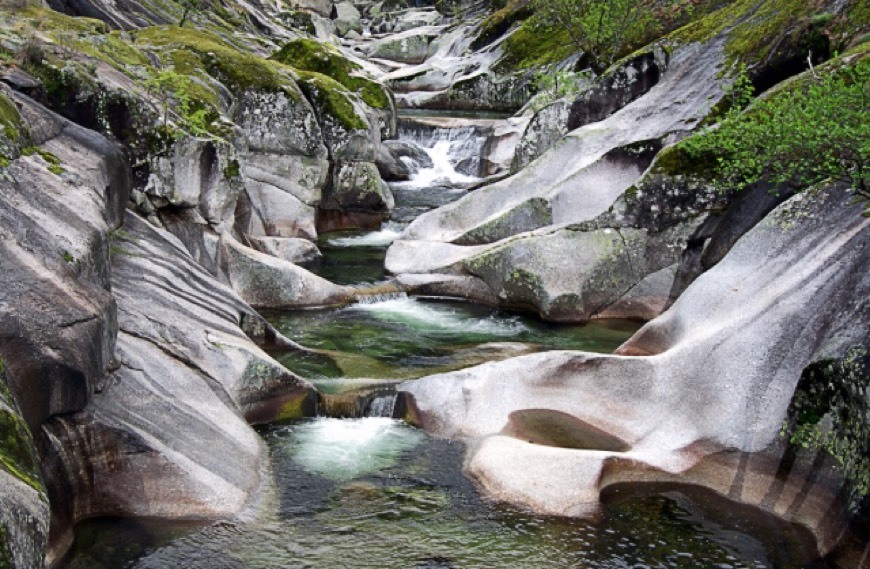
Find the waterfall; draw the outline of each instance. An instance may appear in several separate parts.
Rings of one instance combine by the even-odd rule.
[[[399,397],[397,391],[391,386],[385,387],[383,385],[378,387],[370,386],[342,393],[334,394],[320,393],[319,416],[332,418],[351,419],[368,417],[385,418],[392,418],[396,414]]]
[[[396,405],[398,396],[396,391],[377,394],[372,398],[366,411],[365,416],[372,417],[380,417],[393,418],[395,413]]]
[[[482,176],[482,154],[493,129],[489,126],[472,124],[469,120],[455,119],[413,118],[404,117],[399,120],[399,139],[413,142],[427,153],[432,163],[432,167],[419,167],[409,181],[402,184],[417,187],[427,187],[435,185],[457,185],[473,183]]]
[[[409,299],[405,292],[386,292],[382,293],[361,295],[356,298],[357,304],[369,305],[387,302],[389,301],[404,300]]]

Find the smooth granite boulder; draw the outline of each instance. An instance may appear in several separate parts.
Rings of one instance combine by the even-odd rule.
[[[839,488],[811,468],[802,472],[797,464],[785,485],[778,481],[777,437],[802,369],[820,357],[843,356],[851,347],[865,345],[870,327],[870,276],[863,268],[870,259],[870,223],[845,187],[831,186],[797,195],[775,210],[736,243],[722,261],[694,281],[668,311],[645,326],[613,355],[560,352],[534,354],[404,383],[401,389],[413,396],[418,420],[425,428],[442,435],[472,440],[467,470],[492,497],[546,513],[562,515],[587,514],[596,510],[601,489],[616,481],[677,481],[705,485],[736,500],[757,505],[813,529],[823,552],[836,541],[843,517],[830,514]],[[511,435],[530,430],[517,424],[514,413],[547,410],[570,416],[585,425],[575,431],[566,418],[558,420],[562,440],[573,432],[572,445],[542,446]],[[576,442],[591,426],[625,442],[630,448],[624,452],[579,449]]]

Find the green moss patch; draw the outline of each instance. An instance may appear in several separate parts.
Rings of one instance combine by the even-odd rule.
[[[17,109],[14,105],[11,100],[6,97],[3,93],[0,93],[0,129],[2,129],[3,136],[11,142],[16,142],[20,139],[23,126],[21,117]]]
[[[31,147],[26,147],[21,150],[22,155],[29,156],[36,154],[43,158],[48,164],[47,169],[54,174],[59,175],[66,171],[64,169],[61,165],[62,161],[56,155],[37,146],[29,146]]]
[[[276,65],[259,57],[242,51],[226,42],[218,36],[210,32],[174,26],[155,26],[136,31],[135,44],[141,48],[162,48],[169,53],[175,50],[185,50],[195,55],[196,59],[188,56],[183,60],[177,55],[173,61],[188,65],[187,72],[200,68],[238,90],[283,91],[287,79],[281,75]]]
[[[693,22],[671,34],[672,39],[682,42],[705,42],[727,31],[726,53],[731,61],[739,61],[749,65],[765,62],[774,49],[784,49],[783,41],[795,43],[795,49],[806,51],[804,44],[811,44],[823,27],[833,19],[821,18],[816,3],[803,0],[738,0]]]
[[[117,30],[107,34],[82,34],[73,38],[66,38],[57,35],[57,39],[62,40],[70,39],[70,45],[79,51],[129,73],[130,67],[141,66],[150,66],[150,62],[145,54],[123,38]]]
[[[43,495],[45,491],[39,476],[38,466],[35,461],[35,451],[30,432],[23,420],[13,412],[4,407],[0,407],[0,468],[32,487]],[[0,359],[0,402],[11,405],[11,394],[6,386],[2,359]],[[0,535],[0,548],[5,542],[4,536]]]
[[[503,35],[510,27],[516,23],[529,18],[533,13],[531,9],[529,0],[508,0],[507,4],[491,14],[481,22],[480,29],[477,37],[471,45],[472,49],[476,50],[488,45]]]
[[[38,470],[32,455],[32,440],[25,424],[18,416],[7,410],[0,410],[0,466],[10,474],[42,493],[43,488],[38,474]]]
[[[570,56],[576,49],[568,34],[567,30],[549,27],[533,16],[522,23],[519,28],[506,39],[503,45],[506,53],[496,66],[497,70],[503,72],[518,69],[527,69],[532,67],[546,65],[558,62]]]
[[[16,17],[28,19],[33,27],[38,30],[64,30],[72,32],[97,33],[105,33],[109,30],[107,24],[101,20],[81,17],[73,17],[47,8],[31,5],[16,13]]]
[[[311,102],[321,114],[332,117],[343,127],[348,130],[359,130],[367,128],[367,123],[357,113],[353,105],[350,93],[341,84],[327,76],[311,72],[299,71],[299,86]]]
[[[390,107],[390,98],[384,87],[375,81],[365,76],[362,67],[344,56],[334,48],[325,44],[309,39],[302,38],[288,42],[277,52],[272,55],[271,59],[291,66],[299,70],[317,73],[329,77],[340,84],[351,92],[358,94],[365,103],[372,107],[380,109],[386,109]]]

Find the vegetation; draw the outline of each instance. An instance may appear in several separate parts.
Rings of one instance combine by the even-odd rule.
[[[142,48],[159,48],[166,52],[182,51],[187,53],[185,61],[189,68],[176,70],[181,73],[191,74],[187,71],[201,70],[223,81],[230,87],[237,90],[283,91],[287,81],[279,72],[278,66],[268,61],[235,47],[217,35],[210,32],[189,28],[183,28],[175,26],[153,26],[136,32],[136,46]]]
[[[850,507],[855,510],[864,496],[870,495],[870,404],[868,400],[868,385],[870,381],[866,364],[866,349],[857,348],[850,351],[842,360],[828,359],[813,363],[804,370],[789,410],[790,420],[783,425],[782,433],[792,443],[800,447],[824,450],[836,460],[850,486]]]
[[[870,124],[866,120],[870,95],[870,59],[854,56],[858,61],[853,64],[843,62],[827,66],[821,73],[807,73],[742,111],[739,104],[732,107],[717,126],[706,130],[679,145],[689,160],[716,164],[706,175],[719,187],[740,189],[761,181],[777,185],[786,185],[799,190],[826,180],[847,180],[862,199],[870,201]]]
[[[581,73],[575,73],[545,68],[536,75],[533,82],[536,89],[536,94],[531,103],[532,108],[536,111],[555,101],[565,97],[572,98],[579,93],[583,85],[585,76]]]
[[[61,165],[62,163],[60,159],[56,155],[37,146],[29,146],[21,149],[21,155],[30,156],[35,154],[39,155],[48,164],[47,169],[54,174],[59,175],[65,171]]]
[[[597,73],[601,73],[614,62],[627,46],[636,44],[661,29],[661,15],[670,10],[679,9],[682,0],[611,0],[607,2],[596,0],[533,0],[535,12],[543,22],[558,29],[564,30],[576,49],[582,52],[591,68]]]
[[[18,111],[12,102],[0,91],[0,132],[8,141],[13,142],[18,141],[22,127],[22,121]]]
[[[35,489],[41,494],[45,493],[39,474],[39,470],[34,458],[35,452],[30,432],[23,420],[7,407],[13,400],[6,385],[4,375],[3,363],[0,359],[0,468]]]
[[[168,126],[168,117],[173,103],[182,129],[196,136],[204,136],[210,134],[210,125],[217,118],[216,113],[213,109],[194,99],[191,95],[191,78],[170,69],[160,71],[145,82],[145,86],[157,97],[161,107],[162,121],[164,129]]]
[[[578,51],[584,54],[575,69],[591,68],[599,73],[612,63],[651,42],[662,35],[701,18],[728,3],[728,0],[617,0],[613,2],[601,2],[594,0],[511,0],[483,22],[476,44],[485,45],[495,39],[515,22],[523,20],[521,24],[503,43],[505,54],[497,68],[503,71],[530,68],[564,61]],[[628,18],[622,19],[619,12],[628,13]]]
[[[332,118],[342,127],[349,130],[359,130],[367,128],[367,123],[358,115],[350,98],[350,93],[336,81],[325,75],[318,73],[299,71],[299,86],[323,118]]]
[[[277,52],[272,55],[272,59],[293,67],[299,70],[317,73],[327,76],[337,82],[348,90],[359,95],[362,100],[371,107],[379,109],[390,109],[390,98],[388,93],[380,84],[366,76],[361,66],[348,59],[332,46],[309,39],[301,38],[287,43]]]

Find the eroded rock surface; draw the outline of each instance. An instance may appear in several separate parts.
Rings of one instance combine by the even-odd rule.
[[[666,313],[646,325],[619,350],[614,356],[564,352],[531,355],[405,383],[402,389],[413,395],[422,425],[440,434],[474,440],[468,470],[493,497],[552,514],[575,515],[595,510],[601,488],[612,480],[656,480],[692,471],[691,479],[725,493],[738,477],[746,480],[733,498],[757,505],[775,484],[777,436],[801,370],[820,356],[866,344],[870,307],[867,302],[870,279],[862,269],[870,252],[870,224],[842,187],[829,187],[819,192],[800,194],[779,207],[736,243],[722,261],[695,281]],[[536,445],[509,435],[518,431],[511,414],[533,409],[546,409],[565,414],[625,441],[631,449],[620,453]],[[815,530],[823,550],[833,544],[838,526],[825,521],[837,490],[821,485],[807,487],[797,475],[764,506]],[[772,458],[740,460],[716,453],[728,449],[751,453],[772,449]],[[728,465],[723,472],[704,465],[707,460]]]

